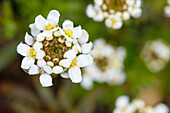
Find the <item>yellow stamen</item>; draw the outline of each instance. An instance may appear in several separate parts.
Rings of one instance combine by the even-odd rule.
[[[76,56],[72,61],[71,66],[70,64],[70,68],[73,67],[73,69],[76,65],[77,66],[76,60],[77,58]]]
[[[66,31],[64,31],[66,35],[70,37],[71,39],[72,37],[73,31],[69,29]]]
[[[57,28],[57,26],[49,24],[47,25],[45,25],[46,30],[50,30],[54,28]]]
[[[113,26],[116,22],[116,20],[112,19],[111,20]]]
[[[29,53],[29,57],[33,57],[35,60],[36,56],[36,53],[33,47],[31,47]]]

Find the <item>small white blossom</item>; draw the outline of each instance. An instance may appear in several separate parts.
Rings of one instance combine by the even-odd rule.
[[[141,4],[141,0],[130,0],[129,3],[129,5],[128,10],[132,17],[137,18],[139,18],[142,14]]]

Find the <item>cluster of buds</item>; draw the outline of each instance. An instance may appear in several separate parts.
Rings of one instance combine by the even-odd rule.
[[[164,12],[165,16],[169,18],[170,16],[170,0],[167,0],[168,5],[164,7]]]
[[[116,101],[115,107],[116,107],[113,111],[113,113],[169,113],[169,109],[165,104],[161,103],[160,103],[153,107],[153,106],[146,105],[146,104],[143,100],[139,99],[136,99],[131,102],[128,101],[130,100],[128,96],[124,95],[119,97],[118,98]]]
[[[105,40],[101,39],[98,39],[94,41],[94,48],[92,52],[90,53],[92,54],[94,59],[94,63],[90,66],[87,67],[83,69],[83,79],[81,83],[82,87],[88,90],[92,89],[93,85],[93,82],[106,83],[110,85],[121,85],[125,82],[126,78],[126,75],[123,69],[124,67],[124,60],[126,56],[126,51],[124,47],[120,47],[114,48],[112,45],[106,44]]]
[[[82,79],[81,72],[80,68],[88,66],[92,64],[93,62],[93,58],[91,54],[89,54],[93,48],[93,44],[91,42],[87,43],[89,36],[87,32],[79,26],[78,27],[74,27],[73,22],[69,20],[64,21],[61,28],[58,24],[60,13],[56,10],[51,10],[47,17],[47,20],[39,14],[35,19],[35,23],[31,24],[29,27],[31,28],[31,32],[32,36],[27,33],[26,32],[25,39],[25,43],[27,44],[20,43],[17,47],[17,51],[20,55],[24,56],[24,59],[22,60],[21,67],[23,69],[31,75],[36,75],[40,74],[40,82],[44,88],[53,85],[52,80],[52,75],[59,74],[64,78],[69,78],[71,79],[73,83],[77,83],[81,82]]]
[[[147,42],[144,47],[141,53],[141,57],[144,61],[150,70],[151,71],[153,72],[157,72],[163,69],[168,61],[170,60],[170,47],[163,42],[164,41],[159,40],[155,40],[151,42]]]
[[[141,0],[94,0],[95,5],[89,4],[87,7],[86,12],[88,17],[93,18],[94,21],[103,21],[105,18],[105,25],[110,28],[115,29],[120,29],[122,27],[123,23],[123,21],[129,20],[131,16],[135,18],[139,18],[140,17],[142,13],[141,4]]]

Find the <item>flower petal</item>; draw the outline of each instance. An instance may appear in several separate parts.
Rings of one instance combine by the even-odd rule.
[[[43,87],[48,87],[53,85],[52,82],[52,78],[49,74],[43,73],[42,75],[41,73],[39,80],[40,78],[40,82]]]
[[[129,102],[129,97],[125,95],[121,96],[116,100],[116,107],[124,107],[128,106]]]
[[[86,30],[82,30],[82,34],[78,39],[79,43],[82,43],[80,44],[85,43],[88,41],[89,37],[89,35]]]
[[[21,64],[21,68],[24,69],[29,69],[31,65],[33,65],[35,63],[35,59],[31,57],[24,57]]]
[[[42,68],[47,65],[46,64],[46,63],[44,59],[40,59],[37,61],[37,65]]]
[[[73,40],[73,39],[67,36],[61,28],[58,28],[61,34],[65,37],[67,41],[72,42]]]
[[[82,53],[86,54],[90,52],[91,52],[92,48],[93,50],[93,46],[92,42],[84,44],[81,45],[81,49]]]
[[[25,40],[26,44],[31,45],[34,43],[34,40],[32,36],[30,36],[26,31]]]
[[[72,21],[70,20],[65,20],[62,25],[63,26],[63,30],[66,30],[71,29],[69,30],[73,29],[73,25],[74,26]]]
[[[43,69],[46,73],[51,74],[52,74],[53,71],[51,67],[50,66],[46,66],[44,67],[43,68]]]
[[[43,41],[45,38],[45,36],[41,33],[40,32],[37,36],[36,40],[39,41]]]
[[[69,78],[69,77],[68,73],[60,73],[61,77],[65,78]]]
[[[36,59],[43,59],[45,55],[45,52],[41,50],[39,50],[36,54]]]
[[[36,26],[34,23],[32,24],[30,24],[29,27],[30,27],[32,36],[37,37],[37,36],[40,32],[40,31]]]
[[[77,66],[81,67],[85,67],[91,65],[93,63],[93,59],[92,55],[88,54],[89,55],[79,55],[77,58]]]
[[[77,83],[81,82],[82,78],[81,72],[80,68],[76,66],[77,67],[71,68],[68,70],[69,76],[73,83]]]
[[[82,35],[82,31],[81,26],[77,26],[79,27],[74,27],[73,30],[73,37],[76,38],[80,37]]]
[[[64,54],[64,58],[73,59],[76,57],[76,52],[73,50],[69,50]]]
[[[45,25],[49,24],[48,23],[48,22],[42,15],[38,15],[35,19],[35,23],[36,27],[40,30],[44,30],[45,29]]]
[[[154,109],[155,112],[156,110],[156,113],[169,113],[169,108],[164,104],[161,103],[157,105],[156,106]]]
[[[41,43],[37,41],[36,41],[33,46],[34,50],[37,52],[43,47],[42,43]]]
[[[17,51],[20,55],[25,56],[27,56],[30,49],[30,47],[28,45],[24,44],[21,42],[17,47]]]
[[[53,25],[58,25],[60,14],[57,10],[51,10],[48,15],[47,17],[48,23],[52,24]]]
[[[72,62],[72,59],[63,59],[62,62],[61,66],[66,67],[64,68],[69,68]]]
[[[36,65],[32,65],[29,70],[29,74],[32,75],[39,74],[39,67]]]
[[[56,66],[54,67],[53,68],[53,73],[57,74],[61,74],[59,73],[63,72],[63,68],[60,66]]]
[[[81,52],[81,48],[79,44],[78,43],[76,44],[72,47],[73,49],[76,53],[77,54],[79,52]]]
[[[89,4],[86,9],[86,13],[89,18],[93,18],[95,15],[94,6],[91,4]]]

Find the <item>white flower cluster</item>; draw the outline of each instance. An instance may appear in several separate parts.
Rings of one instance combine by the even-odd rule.
[[[94,21],[103,21],[105,18],[105,25],[110,28],[115,29],[120,29],[122,27],[123,23],[123,21],[129,20],[131,15],[134,18],[139,18],[142,14],[141,4],[141,0],[94,0],[95,5],[90,4],[87,6],[86,13],[89,18],[93,18]]]
[[[59,17],[60,15],[58,11],[56,10],[51,10],[47,16],[47,20],[39,14],[35,19],[35,23],[31,24],[30,23],[31,32],[32,36],[27,33],[26,32],[25,39],[25,44],[21,42],[17,47],[17,52],[24,57],[21,64],[21,68],[25,70],[30,74],[28,75],[33,75],[40,74],[40,82],[44,88],[53,85],[52,82],[52,74],[60,74],[62,77],[71,79],[73,83],[79,83],[82,79],[81,72],[80,68],[88,66],[92,64],[93,62],[93,57],[89,53],[92,49],[93,48],[93,44],[91,42],[87,43],[89,36],[87,32],[79,26],[78,27],[74,27],[73,22],[69,20],[64,21],[62,25],[62,28],[58,26]]]
[[[117,107],[113,110],[113,113],[169,113],[169,109],[166,105],[161,103],[156,105],[155,107],[145,105],[145,102],[143,100],[137,99],[133,100],[130,104],[129,99],[129,97],[125,95],[121,96],[116,100],[115,106]]]
[[[121,47],[115,48],[112,46],[108,44],[107,45],[103,39],[98,39],[94,41],[94,48],[92,52],[91,52],[94,58],[94,63],[90,66],[83,69],[83,79],[81,83],[82,87],[88,90],[92,89],[93,85],[93,81],[95,81],[101,83],[107,83],[110,85],[120,85],[124,83],[126,79],[126,75],[124,71],[123,70],[124,67],[123,62],[125,58],[126,54],[126,52],[125,48]]]
[[[161,70],[165,67],[165,65],[170,59],[170,46],[167,45],[160,40],[155,40],[151,42],[147,42],[144,47],[141,53],[141,56],[144,60],[149,69],[153,72],[157,72]]]
[[[167,0],[168,5],[164,7],[164,10],[165,16],[169,18],[170,16],[170,0]]]

